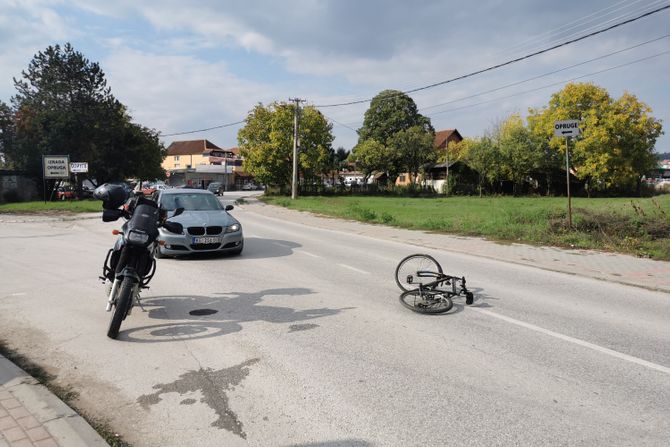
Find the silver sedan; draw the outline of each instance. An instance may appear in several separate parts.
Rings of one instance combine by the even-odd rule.
[[[169,233],[161,228],[159,239],[164,244],[157,246],[155,253],[156,257],[185,255],[194,253],[213,252],[240,254],[243,249],[244,242],[241,224],[227,212],[234,208],[231,204],[224,208],[215,195],[209,191],[194,189],[168,189],[158,192],[157,203],[164,209],[168,211],[168,216],[172,216],[177,208],[183,208],[184,212],[178,216],[170,217],[170,221],[181,223],[185,231],[180,235]]]

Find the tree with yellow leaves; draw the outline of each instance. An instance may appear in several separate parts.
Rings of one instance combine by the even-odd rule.
[[[594,191],[639,192],[642,176],[655,165],[654,145],[657,139],[662,133],[662,122],[652,116],[650,107],[637,99],[635,95],[626,92],[618,99],[614,100],[605,89],[590,83],[569,83],[560,91],[552,95],[548,107],[538,110],[531,109],[528,117],[529,127],[536,136],[548,142],[550,149],[565,155],[565,142],[563,138],[554,137],[553,128],[555,121],[570,119],[580,119],[581,136],[571,142],[570,157],[571,169],[575,176],[585,182],[588,195]]]

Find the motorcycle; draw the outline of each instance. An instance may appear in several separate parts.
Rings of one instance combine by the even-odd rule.
[[[159,207],[153,200],[145,198],[141,192],[133,193],[121,185],[111,184],[104,184],[94,190],[94,197],[103,201],[102,221],[112,222],[122,218],[126,220],[121,231],[115,229],[112,233],[119,236],[113,248],[108,251],[103,266],[103,274],[100,278],[106,286],[108,300],[106,310],[112,313],[107,334],[109,338],[116,339],[122,322],[130,313],[135,303],[142,307],[140,300],[140,291],[147,288],[156,271],[156,263],[154,253],[156,246],[161,242],[157,240],[160,226],[173,233],[180,234],[184,231],[181,224],[167,220],[167,212]],[[183,213],[183,208],[178,208],[172,217]]]

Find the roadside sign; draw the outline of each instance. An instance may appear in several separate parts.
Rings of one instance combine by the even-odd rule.
[[[52,155],[46,156],[46,154],[43,158],[44,179],[65,179],[69,178],[69,155]]]
[[[87,173],[88,171],[88,163],[86,162],[72,162],[69,164],[70,168],[70,172],[75,173]]]
[[[554,133],[556,137],[573,137],[581,134],[579,126],[580,120],[563,120],[561,121],[556,121],[554,125]]]

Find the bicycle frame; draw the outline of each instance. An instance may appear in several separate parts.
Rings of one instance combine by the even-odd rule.
[[[466,304],[471,304],[473,300],[473,293],[467,290],[465,277],[457,277],[437,272],[425,271],[418,271],[416,276],[425,278],[430,277],[436,278],[436,280],[425,284],[419,283],[418,289],[421,291],[425,290],[428,291],[441,293],[450,297],[462,295],[466,296]],[[408,275],[406,283],[413,284],[413,279],[412,275]],[[451,290],[446,290],[440,287],[443,285],[451,286]]]

